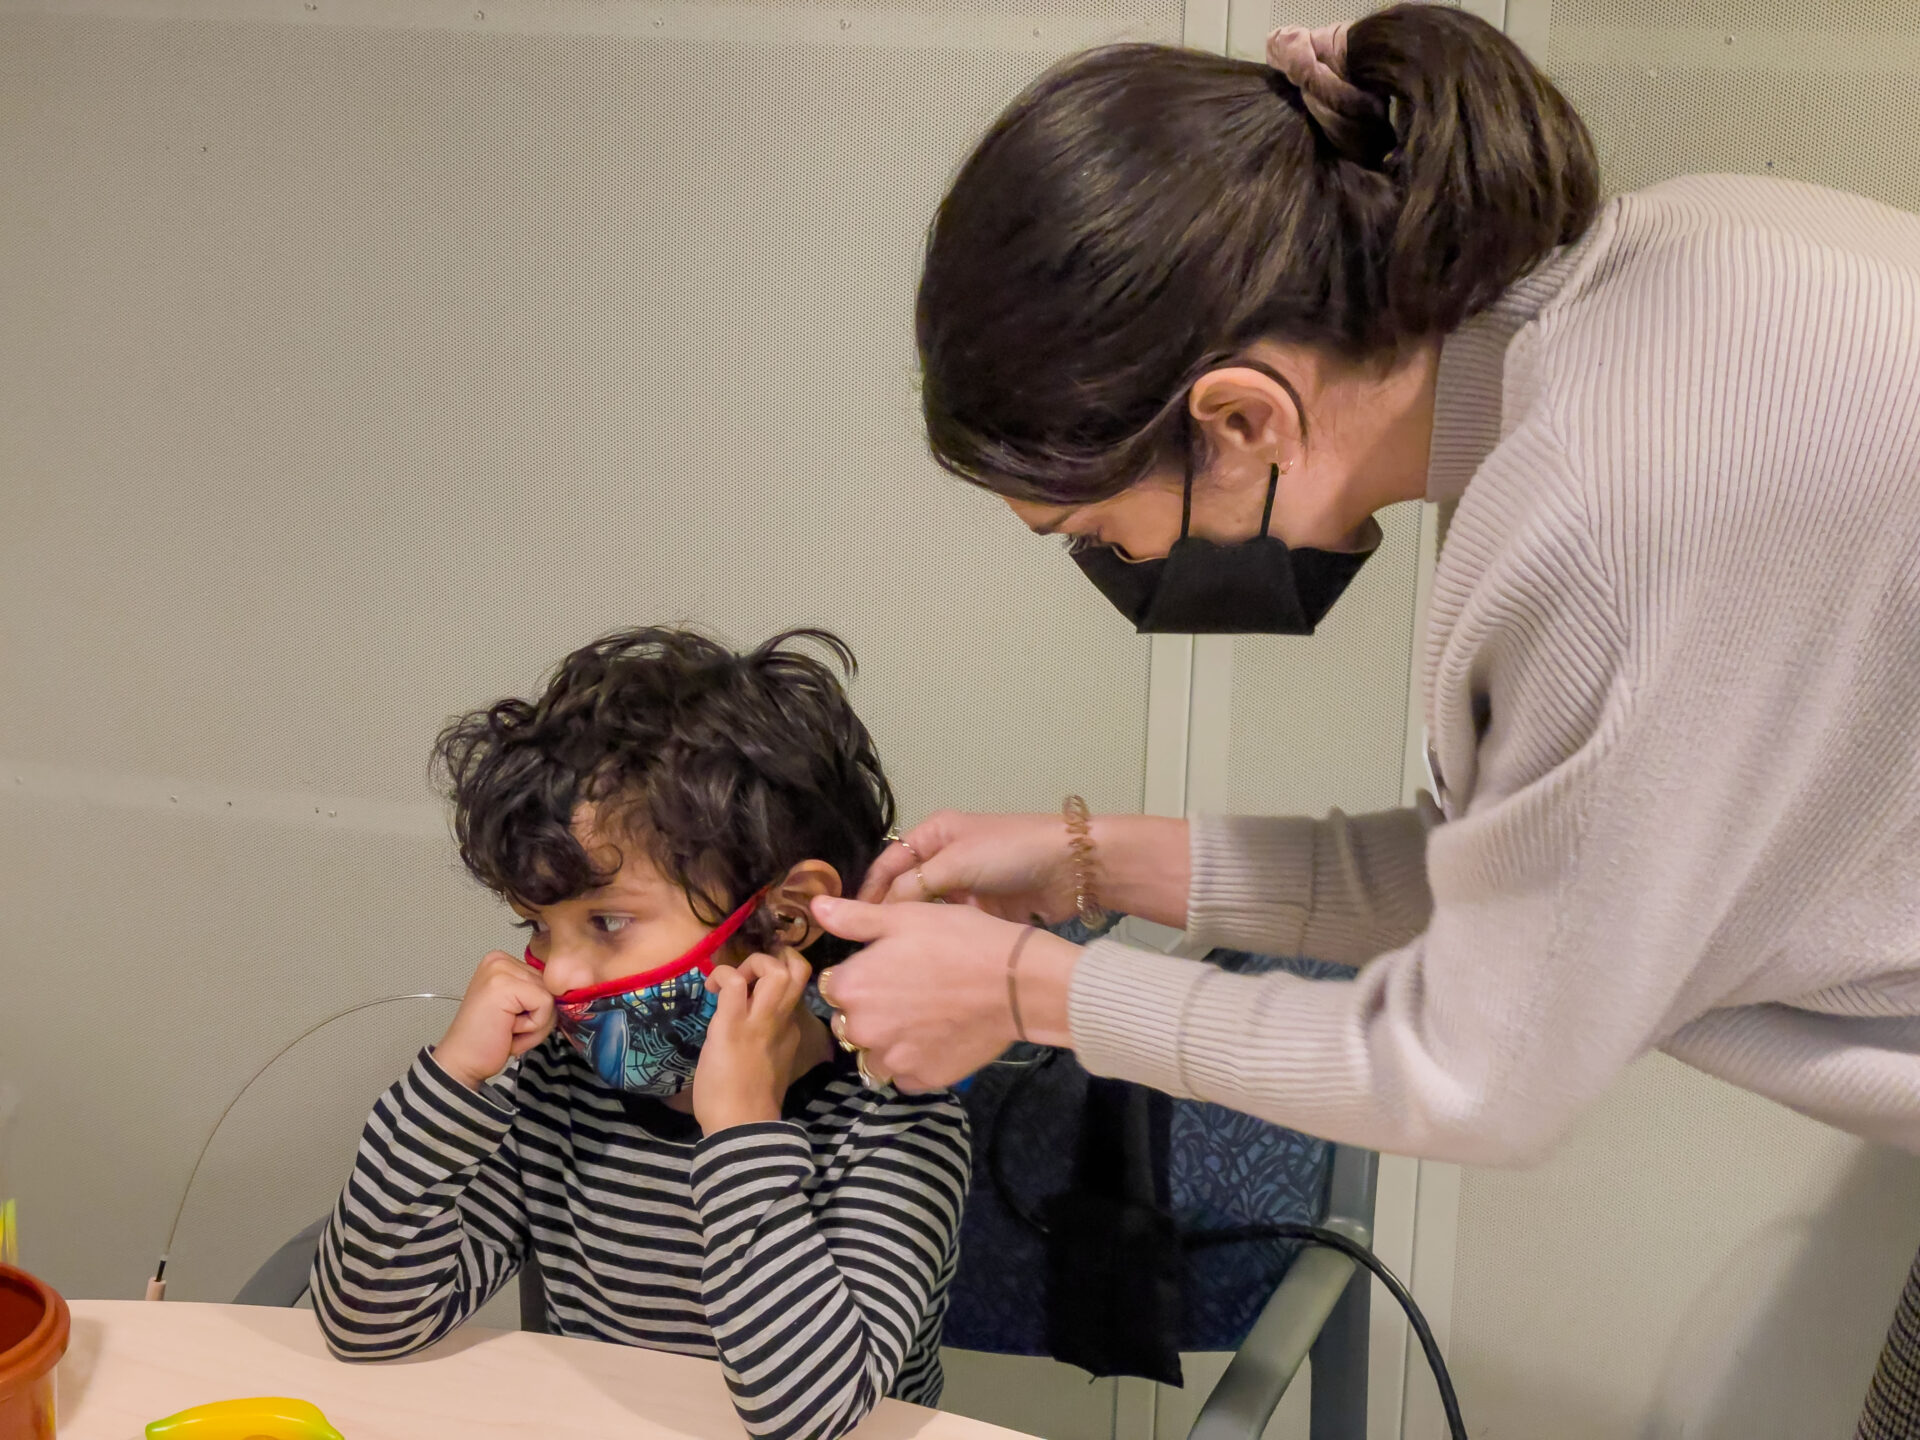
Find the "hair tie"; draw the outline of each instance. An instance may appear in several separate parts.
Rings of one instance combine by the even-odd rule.
[[[1266,51],[1268,63],[1298,89],[1309,112],[1325,129],[1333,129],[1348,121],[1380,119],[1387,110],[1381,99],[1352,84],[1345,76],[1348,32],[1352,21],[1312,29],[1296,26],[1277,29],[1268,36]]]

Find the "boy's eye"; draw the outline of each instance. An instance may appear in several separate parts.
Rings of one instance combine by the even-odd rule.
[[[592,922],[605,934],[617,934],[632,923],[632,917],[623,915],[595,915]]]

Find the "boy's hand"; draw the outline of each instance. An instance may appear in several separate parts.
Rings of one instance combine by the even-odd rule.
[[[757,952],[737,967],[718,967],[708,979],[708,988],[718,995],[718,1004],[701,1050],[692,1088],[695,1117],[707,1137],[742,1124],[778,1120],[804,1034],[793,1018],[811,974],[809,965],[797,951],[784,947],[776,956]]]
[[[433,1052],[441,1069],[474,1091],[503,1070],[510,1060],[543,1041],[553,1028],[556,1016],[554,1002],[538,975],[520,959],[501,951],[490,952],[479,964],[450,1027]]]

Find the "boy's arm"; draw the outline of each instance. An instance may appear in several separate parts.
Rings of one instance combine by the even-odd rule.
[[[970,1170],[966,1118],[957,1100],[865,1093],[846,1165],[823,1177],[810,1198],[814,1161],[807,1131],[790,1120],[743,1125],[711,1135],[697,1149],[691,1183],[705,1234],[703,1298],[738,1413],[750,1433],[765,1440],[833,1440],[857,1424],[892,1387],[914,1339],[944,1295]]]
[[[512,1110],[453,1079],[424,1050],[413,1066],[377,1103],[365,1127],[353,1171],[322,1237],[310,1280],[315,1312],[330,1349],[343,1360],[378,1360],[407,1355],[435,1343],[481,1307],[520,1266],[526,1223],[520,1182],[506,1141],[514,1118]]]

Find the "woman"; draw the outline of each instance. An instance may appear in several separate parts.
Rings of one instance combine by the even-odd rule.
[[[1309,632],[1376,542],[1375,513],[1406,499],[1458,500],[1434,584],[1423,682],[1440,808],[1328,820],[1095,818],[1077,854],[1060,818],[936,815],[882,856],[862,900],[967,900],[970,906],[822,904],[821,923],[870,947],[831,977],[846,1037],[907,1087],[950,1083],[991,1059],[1017,1034],[1075,1049],[1087,1067],[1366,1147],[1485,1164],[1537,1157],[1632,1060],[1654,1048],[1860,1135],[1920,1151],[1920,218],[1850,196],[1745,177],[1686,180],[1600,204],[1592,144],[1571,106],[1507,39],[1464,12],[1414,4],[1330,32],[1277,34],[1266,66],[1149,46],[1078,56],[1042,79],[997,121],[955,179],[930,232],[917,319],[929,440],[943,466],[999,494],[1031,529],[1068,536],[1086,573],[1144,630]],[[1080,949],[1022,924],[1064,918],[1081,900],[1189,929],[1199,942],[1361,964],[1351,986],[1239,975],[1105,941]]]

